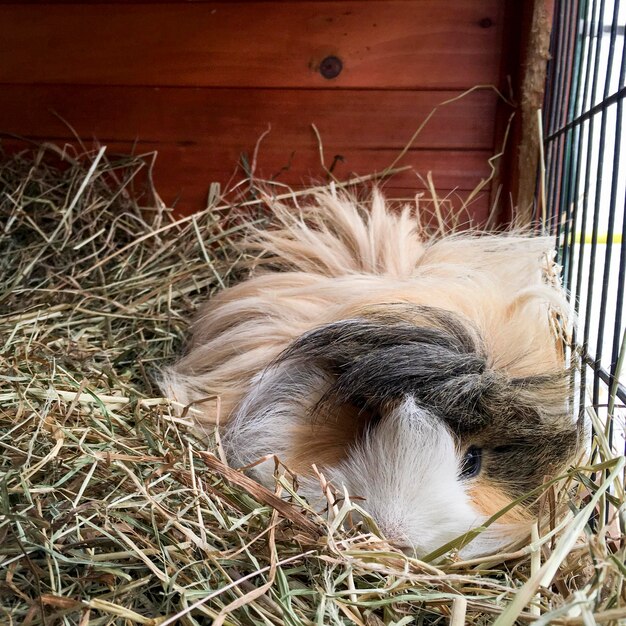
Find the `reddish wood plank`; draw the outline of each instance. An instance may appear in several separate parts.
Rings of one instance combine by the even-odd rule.
[[[428,92],[348,90],[269,90],[124,87],[8,85],[0,88],[0,130],[16,134],[49,138],[68,137],[68,128],[64,120],[83,138],[95,137],[102,141],[139,139],[166,142],[191,142],[243,148],[251,145],[271,125],[266,144],[287,151],[305,146],[315,151],[317,144],[311,124],[316,124],[324,142],[356,148],[402,148],[437,105],[455,96],[456,92]],[[413,144],[415,148],[491,149],[493,144],[493,128],[496,111],[496,96],[493,91],[476,91],[452,103],[440,106]]]
[[[128,4],[132,2],[134,4],[188,4],[193,3],[200,4],[204,3],[219,4],[227,4],[232,2],[232,0],[129,0],[98,0],[21,0],[19,4],[52,5],[66,5],[89,4]],[[299,4],[303,2],[308,2],[311,0],[272,0],[276,3],[281,3]],[[16,0],[0,0],[0,5],[7,4],[16,4]],[[243,0],[248,3],[265,3],[269,0]],[[330,3],[338,1],[336,0],[316,0],[320,3],[325,2]],[[364,0],[342,0],[345,2],[361,2]],[[414,2],[417,0],[399,0],[397,1]]]
[[[150,158],[157,152],[153,181],[167,205],[175,205],[185,214],[203,208],[211,182],[219,182],[223,189],[229,189],[245,176],[245,168],[241,166],[243,160],[251,161],[250,151],[242,160],[242,153],[217,146],[186,146],[145,142],[134,144],[126,142],[114,142],[107,144],[107,155],[136,153]],[[418,176],[418,171],[424,178],[430,170],[436,188],[441,198],[453,194],[455,207],[459,205],[457,196],[465,197],[489,171],[487,162],[490,152],[423,151],[415,149],[404,156],[398,165],[411,165],[415,170],[399,173],[381,183],[394,195],[409,198],[424,190],[424,183]],[[274,179],[278,184],[274,186],[279,190],[281,184],[297,188],[323,183],[327,178],[316,153],[307,150],[294,153],[268,151],[261,148],[258,157],[256,174],[259,179]],[[398,155],[397,151],[384,150],[370,151],[364,150],[338,149],[345,159],[336,163],[333,173],[339,180],[344,180],[383,171]],[[1,138],[1,145],[6,152],[24,149],[27,143],[10,138]],[[66,143],[72,151],[77,143],[69,138]],[[331,156],[337,151],[331,150],[327,153]],[[56,141],[58,146],[65,142]]]
[[[223,189],[229,189],[244,176],[244,169],[237,165],[242,156],[204,147],[184,147],[165,145],[159,146],[154,171],[155,184],[164,201],[185,214],[202,209],[206,203],[210,182],[219,181]],[[415,170],[402,172],[380,182],[389,197],[411,199],[417,194],[427,197],[423,181],[417,176],[418,171],[424,178],[430,170],[439,196],[452,211],[458,210],[463,201],[489,171],[487,160],[492,154],[486,152],[418,151],[409,152],[398,165],[411,165]],[[273,179],[278,183],[297,189],[325,182],[327,178],[314,152],[308,151],[292,154],[268,152],[262,149],[259,153],[256,174],[259,179]],[[347,180],[356,175],[362,176],[383,171],[397,156],[397,151],[379,150],[374,152],[337,149],[346,159],[336,164],[333,173],[340,180]],[[472,217],[481,222],[486,220],[489,191],[487,186],[485,193],[471,207]],[[129,146],[114,144],[110,149],[128,152]],[[277,185],[272,187],[279,193],[285,188]],[[223,174],[230,164],[230,176]],[[331,150],[326,153],[331,156],[336,152]],[[142,144],[138,149],[147,149]]]
[[[226,185],[229,181],[231,186],[240,179],[244,170],[233,165],[231,180],[225,182],[223,172],[213,170],[209,161],[202,161],[193,150],[160,148],[154,171],[154,180],[163,200],[170,206],[175,206],[180,214],[188,214],[202,209],[206,204],[210,181],[219,180]],[[443,200],[444,211],[457,212],[471,191],[464,189],[451,189],[450,182],[455,180],[453,175],[463,176],[468,181],[465,186],[478,184],[480,177],[474,169],[475,178],[470,183],[467,173],[469,160],[478,161],[477,157],[467,153],[453,154],[446,153],[444,160],[452,159],[458,169],[452,175],[440,168],[446,166],[436,157],[444,156],[444,152],[438,155],[417,153],[408,154],[401,164],[412,164],[425,174],[430,166],[437,189],[438,196]],[[292,176],[289,171],[281,171],[279,167],[289,161],[276,155],[265,155],[261,153],[257,170],[259,178],[276,176],[276,181],[297,189],[325,182],[326,178],[318,164],[311,159],[307,176]],[[387,197],[412,200],[418,195],[423,198],[422,203],[425,210],[432,208],[429,194],[415,172],[409,171],[400,173],[379,182]],[[341,180],[350,179],[352,174],[367,175],[377,170],[366,168],[371,163],[372,155],[356,153],[335,168],[334,173]],[[483,224],[488,216],[489,186],[470,207],[471,218]],[[378,171],[382,171],[396,154],[377,154],[381,159]],[[278,193],[285,191],[284,186],[269,186]],[[481,156],[487,161],[487,154]],[[359,167],[364,162],[366,167]],[[242,191],[248,188],[244,185]]]
[[[245,153],[248,162],[252,159],[252,146],[245,152],[209,146],[191,146],[183,147],[166,145],[157,147],[159,151],[157,174],[163,174],[187,183],[204,180],[207,187],[210,180],[216,180],[224,184],[230,176],[224,172],[233,172]],[[489,170],[487,162],[490,152],[460,151],[428,151],[417,150],[409,152],[398,165],[409,165],[424,176],[431,170],[436,186],[445,189],[458,188],[464,190],[473,189],[480,179],[488,175]],[[313,180],[324,180],[325,175],[317,153],[311,150],[279,151],[262,146],[258,154],[256,175],[261,178],[273,179],[292,185],[310,184]],[[339,146],[328,146],[326,153],[326,166],[330,167],[335,160],[333,172],[340,180],[382,171],[394,161],[398,154],[396,150],[360,150]],[[395,175],[394,186],[410,189],[420,189],[424,186],[413,172]],[[238,174],[244,173],[240,167]],[[334,159],[337,154],[341,159]]]
[[[0,46],[0,83],[60,83],[150,85],[401,88],[458,89],[498,81],[503,5],[499,0],[423,0],[412,2],[388,0],[381,2],[299,2],[296,10],[288,3],[203,3],[143,5],[139,4],[104,4],[48,5],[11,4],[0,6],[0,23],[4,25]],[[331,54],[343,59],[344,69],[336,79],[324,79],[318,70],[321,61]]]
[[[188,185],[195,186],[200,183],[208,190],[209,182],[216,181],[226,187],[228,181],[244,178],[246,167],[243,163],[251,164],[253,160],[254,142],[241,148],[211,144],[175,144],[141,141],[136,143],[115,141],[105,143],[108,153],[128,154],[132,152],[139,154],[158,152],[156,174],[160,181],[172,180],[172,185],[184,191]],[[409,189],[423,189],[424,185],[415,172],[425,176],[431,171],[437,188],[470,190],[489,174],[488,160],[491,155],[490,151],[411,150],[398,162],[397,166],[410,166],[416,171],[399,173],[394,178],[394,186]],[[275,148],[263,143],[258,152],[255,174],[258,178],[275,180],[286,184],[298,186],[323,181],[327,176],[316,150]],[[400,154],[398,150],[381,149],[369,150],[329,144],[325,149],[326,167],[332,169],[334,175],[341,180],[382,171],[392,164]],[[73,138],[69,137],[64,141],[55,140],[56,144],[75,143]],[[2,139],[2,145],[12,145],[12,137]]]
[[[141,194],[147,179],[150,163],[154,163],[151,178],[160,197],[179,214],[188,214],[205,208],[210,182],[218,181],[222,183],[222,191],[234,190],[227,194],[231,201],[248,197],[249,183],[246,179],[240,184],[234,185],[242,180],[243,171],[233,160],[229,164],[232,175],[226,178],[223,173],[226,165],[215,171],[216,159],[207,159],[206,151],[196,148],[167,145],[131,145],[127,143],[108,144],[105,158],[115,162],[119,157],[126,158],[130,153],[142,158],[147,166],[133,178],[132,189],[139,194],[138,201],[152,203],[152,196],[147,200]],[[484,224],[489,214],[489,185],[470,203],[466,210],[460,210],[470,194],[469,190],[447,188],[440,183],[450,182],[437,171],[437,158],[429,160],[434,174],[442,214],[447,217],[452,215],[457,217],[448,221],[464,224],[471,218],[476,224]],[[424,189],[423,185],[414,172],[403,172],[390,177],[365,183],[369,186],[375,184],[381,188],[388,199],[393,202],[414,202],[418,200],[427,224],[431,220],[433,205],[430,192]],[[0,137],[1,157],[19,151],[37,152],[39,143]],[[290,189],[299,189],[324,182],[323,172],[312,163],[312,177],[302,177],[290,183]],[[59,148],[65,148],[72,157],[87,150],[94,154],[100,146],[78,146],[75,141],[55,142]],[[261,155],[259,170],[269,173],[272,169],[271,162],[277,155]],[[287,188],[283,184],[258,183],[277,193],[284,193]],[[467,171],[467,154],[463,153],[454,161],[461,170]],[[419,153],[407,155],[404,161],[414,163],[427,156]],[[338,176],[346,178],[351,170],[342,165],[335,171]],[[56,151],[49,151],[50,160],[56,165],[60,164]],[[276,181],[286,182],[288,172],[281,172]],[[353,158],[350,163],[356,164],[359,158]]]
[[[45,5],[53,5],[102,4],[106,5],[115,4],[148,4],[152,5],[161,4],[229,4],[234,0],[20,0],[20,4]],[[274,3],[297,4],[308,2],[311,0],[273,0]],[[0,0],[0,5],[12,4],[16,4],[16,0]],[[269,0],[242,0],[248,3],[267,3]],[[315,0],[319,3],[332,3],[338,0]],[[351,2],[358,3],[364,0],[342,0],[347,3]],[[414,2],[417,0],[396,0],[402,2]],[[386,0],[378,0],[383,2]]]

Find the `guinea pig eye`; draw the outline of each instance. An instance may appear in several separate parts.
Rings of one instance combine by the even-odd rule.
[[[482,449],[475,446],[470,446],[466,452],[462,461],[460,476],[462,478],[468,478],[475,477],[480,471],[482,463]]]

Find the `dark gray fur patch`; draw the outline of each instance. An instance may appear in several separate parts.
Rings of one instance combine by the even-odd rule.
[[[300,337],[279,357],[279,361],[313,366],[328,374],[332,382],[314,411],[319,415],[332,415],[334,406],[351,405],[358,408],[371,427],[397,403],[408,396],[443,420],[464,445],[478,445],[485,450],[483,472],[513,495],[520,495],[538,486],[543,478],[563,466],[577,450],[580,432],[568,409],[568,374],[566,370],[523,378],[511,378],[491,368],[478,332],[460,317],[449,312],[429,307],[398,306],[396,316],[386,304],[378,313],[375,307],[362,317],[342,321],[319,328]]]

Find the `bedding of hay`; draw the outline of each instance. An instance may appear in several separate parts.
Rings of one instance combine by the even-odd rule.
[[[190,414],[178,417],[154,386],[153,372],[181,348],[187,324],[197,304],[236,276],[238,259],[231,243],[243,229],[214,189],[208,210],[177,222],[147,185],[143,196],[134,187],[149,164],[139,157],[109,161],[102,149],[71,156],[49,147],[1,160],[0,177],[0,623],[29,625],[232,624],[365,624],[617,624],[626,618],[625,549],[616,508],[624,515],[624,459],[610,453],[601,424],[596,420],[595,465],[570,470],[558,492],[549,484],[541,496],[547,512],[563,502],[570,511],[564,519],[550,515],[528,544],[504,554],[462,562],[453,550],[419,560],[400,554],[362,526],[345,530],[341,525],[355,505],[345,498],[319,515],[296,497],[289,476],[283,473],[273,494],[220,461],[219,438],[208,446],[189,431]]]

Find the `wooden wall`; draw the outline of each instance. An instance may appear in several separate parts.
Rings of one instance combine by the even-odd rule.
[[[155,182],[164,200],[187,212],[203,207],[211,180],[226,185],[236,172],[243,153],[250,159],[258,138],[271,125],[271,131],[261,143],[256,174],[297,186],[325,176],[312,123],[322,136],[325,164],[340,178],[382,170],[396,158],[415,130],[436,105],[476,85],[491,84],[506,89],[511,60],[507,52],[515,38],[515,0],[433,0],[221,2],[0,2],[0,131],[37,139],[72,140],[70,126],[84,139],[96,138],[112,151],[159,152]],[[487,160],[499,148],[508,111],[492,89],[480,89],[453,103],[440,108],[401,161],[424,175],[430,170],[440,194],[464,197],[489,171]],[[412,197],[423,185],[414,172],[399,174],[386,185],[390,196]],[[322,76],[329,56],[340,59],[343,67],[335,79]],[[484,219],[490,199],[489,189],[472,207],[476,216]]]

